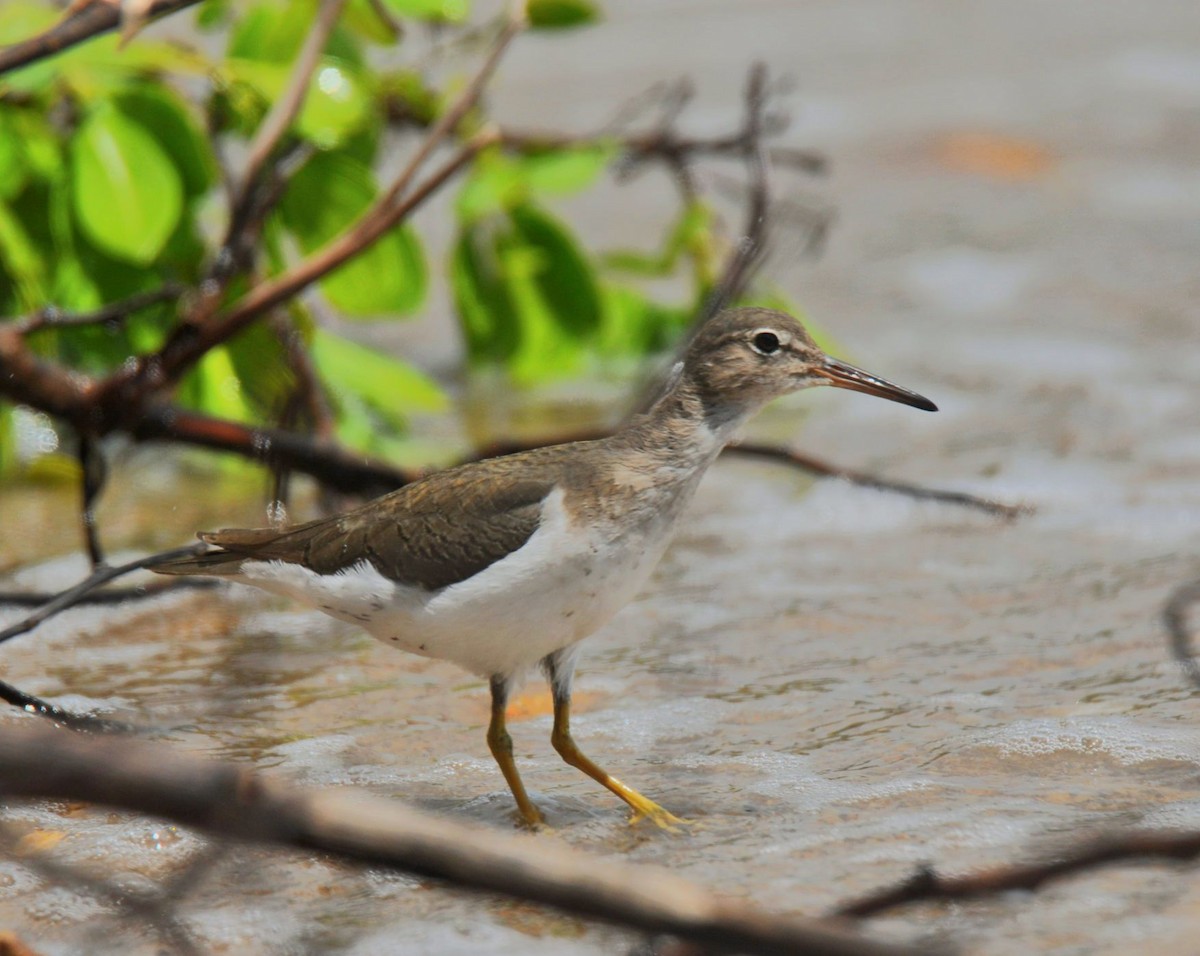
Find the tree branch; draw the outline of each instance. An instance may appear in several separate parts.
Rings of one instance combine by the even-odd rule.
[[[120,9],[118,5],[105,3],[90,3],[79,8],[43,33],[0,49],[0,74],[56,54],[101,34],[112,31],[120,25]],[[196,4],[201,0],[153,0],[146,14],[148,19],[169,14]]]
[[[624,865],[586,855],[549,841],[517,837],[419,812],[400,803],[348,792],[300,790],[234,765],[181,756],[163,745],[128,739],[86,738],[37,726],[10,725],[0,739],[0,789],[9,796],[80,799],[163,817],[217,836],[335,854],[344,859],[401,870],[470,890],[524,899],[583,916],[647,932],[677,935],[719,950],[823,956],[914,956],[929,950],[878,942],[830,923],[807,922],[762,911],[739,900],[722,897],[662,869]]]
[[[763,63],[757,63],[751,68],[745,92],[746,110],[745,126],[741,138],[749,185],[749,194],[746,205],[746,223],[741,237],[720,278],[710,293],[696,323],[697,328],[743,295],[754,273],[765,255],[769,226],[770,195],[763,137],[767,71]]]
[[[263,168],[283,136],[302,108],[316,67],[347,0],[321,0],[313,27],[309,31],[296,60],[286,88],[259,126],[248,148],[248,155],[236,197],[232,204],[230,235],[225,244],[229,245],[241,222],[248,216]]]
[[[752,442],[739,442],[729,446],[726,450],[740,455],[763,458],[794,466],[817,476],[837,478],[861,487],[896,493],[918,500],[926,500],[975,509],[1010,521],[1034,511],[1033,506],[1026,504],[1012,505],[962,492],[934,489],[881,477],[870,473],[841,467],[820,459],[781,446]]]
[[[839,905],[831,915],[843,917],[873,917],[898,907],[918,902],[959,900],[991,896],[1016,890],[1037,890],[1046,883],[1067,876],[1085,872],[1107,864],[1139,860],[1164,860],[1191,861],[1200,856],[1200,831],[1136,831],[1114,834],[1081,844],[1064,852],[1059,858],[1045,862],[1003,865],[958,876],[942,877],[929,866],[922,866],[909,878],[859,899]]]
[[[27,335],[47,329],[88,325],[120,323],[142,310],[154,305],[179,299],[186,289],[181,283],[166,283],[161,288],[135,294],[126,298],[103,306],[95,311],[84,313],[69,313],[52,306],[48,306],[23,319],[16,320],[13,326],[19,335]]]

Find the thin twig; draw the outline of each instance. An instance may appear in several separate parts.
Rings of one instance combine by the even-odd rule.
[[[27,633],[48,619],[77,603],[80,598],[111,580],[159,562],[201,554],[209,549],[202,541],[188,546],[143,557],[115,567],[103,565],[96,568],[85,580],[62,592],[28,616],[0,631],[0,644]]]
[[[168,282],[158,289],[142,292],[87,313],[69,313],[52,306],[48,306],[25,318],[14,321],[15,330],[22,336],[43,330],[74,326],[120,323],[142,310],[151,306],[178,299],[184,293],[184,286],[178,283]]]
[[[501,145],[507,149],[523,153],[604,145],[612,145],[626,155],[626,162],[637,164],[670,157],[683,157],[689,160],[704,157],[743,159],[745,151],[744,132],[716,137],[681,137],[666,129],[647,133],[615,134],[594,133],[572,134],[505,128],[501,130]],[[772,166],[787,166],[812,174],[827,172],[828,160],[821,154],[798,147],[772,146],[765,149],[766,156]]]
[[[222,582],[207,578],[182,578],[149,582],[140,585],[108,588],[79,597],[71,606],[104,606],[157,597],[176,590],[193,590],[220,587]],[[0,591],[0,606],[23,607],[38,607],[55,599],[59,593],[20,591]]]
[[[1178,587],[1172,594],[1163,610],[1163,621],[1170,637],[1173,656],[1179,663],[1187,679],[1195,686],[1200,687],[1200,662],[1197,661],[1192,648],[1192,636],[1188,624],[1189,613],[1193,605],[1200,603],[1200,579]]]
[[[757,267],[765,256],[769,226],[770,195],[766,159],[763,142],[763,119],[767,81],[766,67],[760,62],[751,68],[745,93],[746,117],[743,138],[743,153],[747,167],[749,190],[746,206],[746,222],[742,237],[721,276],[706,300],[696,323],[697,328],[743,295]]]
[[[842,917],[871,917],[904,905],[919,902],[956,900],[991,896],[1016,890],[1033,891],[1051,881],[1113,863],[1141,860],[1164,860],[1191,861],[1200,856],[1200,831],[1134,831],[1110,835],[1069,849],[1056,859],[1037,863],[1003,865],[958,876],[941,876],[928,866],[922,866],[909,878],[859,899],[839,905],[831,915]]]
[[[248,148],[248,155],[235,200],[232,204],[231,224],[241,222],[253,204],[253,196],[263,169],[279,142],[303,107],[312,80],[312,76],[347,0],[321,0],[314,23],[307,35],[295,62],[287,85],[259,126]],[[231,231],[236,232],[238,227],[231,225]]]
[[[0,631],[0,643],[6,642],[30,631],[53,616],[80,603],[85,596],[109,581],[161,561],[201,554],[208,549],[206,544],[199,542],[192,545],[144,557],[116,567],[99,565],[87,579],[55,596],[29,615]],[[27,712],[41,716],[73,729],[106,733],[128,733],[135,729],[131,725],[86,714],[79,714],[59,707],[0,680],[0,699]]]
[[[129,734],[138,731],[133,725],[88,714],[82,714],[67,710],[26,692],[4,681],[0,681],[0,700],[30,714],[46,718],[60,725],[77,731],[95,733]]]
[[[578,915],[653,933],[666,933],[701,942],[719,951],[855,956],[927,953],[928,949],[879,942],[830,922],[820,923],[769,913],[739,899],[723,897],[665,870],[649,866],[633,867],[575,851],[555,842],[518,837],[424,813],[400,803],[351,792],[301,790],[233,764],[188,758],[161,744],[127,739],[116,741],[53,732],[41,725],[17,725],[0,734],[0,790],[12,797],[81,799],[162,817],[220,836],[334,854],[346,860],[401,870],[468,889],[532,901]]]
[[[458,153],[435,171],[401,202],[385,209],[379,202],[353,226],[314,254],[287,271],[256,286],[226,312],[211,323],[169,340],[162,352],[142,364],[153,371],[157,381],[173,380],[212,348],[226,341],[264,313],[291,298],[308,286],[369,247],[400,221],[409,215],[433,193],[465,166],[482,149],[494,142],[495,133],[485,129],[461,148]]]
[[[78,437],[77,455],[80,466],[81,506],[81,519],[84,541],[93,569],[100,567],[105,563],[103,550],[99,538],[95,515],[95,503],[107,480],[107,466],[103,453],[91,436],[81,431]]]
[[[447,135],[454,131],[463,118],[474,107],[510,44],[527,26],[525,2],[515,2],[512,7],[497,38],[483,63],[453,104],[441,114],[425,136],[417,150],[397,176],[383,197],[380,205],[386,208],[404,196],[416,174]]]
[[[1033,506],[1026,504],[1012,505],[962,492],[928,488],[914,484],[880,477],[870,473],[841,467],[817,458],[781,446],[751,442],[740,442],[727,446],[725,452],[768,459],[797,467],[817,476],[837,478],[858,486],[900,494],[907,497],[975,509],[1010,521],[1035,512]]]
[[[392,42],[397,42],[404,36],[404,30],[401,21],[393,15],[382,0],[368,0],[368,5],[380,23],[390,34]]]

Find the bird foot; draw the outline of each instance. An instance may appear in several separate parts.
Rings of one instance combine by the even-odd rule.
[[[660,829],[674,833],[680,833],[697,825],[695,821],[679,818],[653,801],[645,800],[644,804],[634,806],[634,811],[629,820],[631,826],[639,825],[643,820],[652,823]]]

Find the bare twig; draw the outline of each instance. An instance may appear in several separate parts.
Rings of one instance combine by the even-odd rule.
[[[1192,637],[1188,623],[1189,613],[1193,605],[1200,603],[1200,579],[1178,587],[1172,594],[1163,610],[1163,621],[1170,637],[1173,655],[1180,665],[1186,677],[1194,685],[1200,688],[1200,662],[1197,662],[1192,649]]]
[[[176,579],[150,582],[129,587],[113,587],[81,596],[71,603],[72,607],[113,605],[132,600],[138,600],[160,596],[171,591],[204,589],[222,586],[216,579],[180,577]],[[20,591],[0,591],[0,606],[25,607],[39,607],[56,599],[59,593]]]
[[[0,644],[29,632],[48,619],[65,610],[80,603],[85,596],[109,581],[163,560],[200,554],[207,550],[207,545],[199,542],[186,547],[151,555],[114,567],[99,564],[85,580],[55,596],[29,615],[0,631]],[[77,730],[126,733],[134,729],[128,724],[66,710],[19,689],[13,685],[0,681],[0,699],[16,707]]]
[[[134,427],[133,436],[137,441],[171,441],[235,453],[273,467],[286,467],[315,478],[328,488],[339,492],[371,496],[387,493],[415,479],[415,473],[351,451],[337,443],[324,443],[304,434],[216,419],[171,406],[150,407]]]
[[[721,276],[709,295],[697,319],[696,328],[743,295],[757,267],[765,256],[769,227],[768,214],[770,199],[766,159],[763,141],[763,122],[767,81],[766,67],[758,62],[751,69],[745,94],[746,116],[742,148],[747,168],[749,191],[743,234]]]
[[[167,283],[158,289],[135,294],[127,298],[104,306],[94,311],[85,313],[68,313],[54,307],[46,307],[25,318],[15,321],[14,328],[19,334],[24,335],[44,330],[72,326],[120,323],[140,311],[154,305],[178,299],[184,293],[184,286],[178,283]]]
[[[100,567],[104,564],[103,550],[99,539],[95,516],[95,501],[102,490],[107,478],[107,465],[103,454],[91,437],[85,433],[80,433],[78,437],[77,455],[80,466],[81,503],[81,518],[84,541],[93,569]]]
[[[232,210],[230,232],[234,233],[253,205],[253,197],[262,171],[283,136],[302,108],[316,67],[347,0],[321,0],[314,23],[307,35],[295,62],[287,85],[282,95],[275,102],[255,133],[248,149],[248,155]]]
[[[671,130],[656,130],[648,133],[614,134],[597,133],[571,134],[514,129],[506,127],[501,130],[501,145],[511,150],[524,153],[596,145],[611,144],[627,156],[625,162],[636,164],[672,157],[682,157],[689,160],[705,157],[743,159],[745,152],[745,131],[726,136],[706,137],[688,137],[676,135]],[[787,166],[812,174],[826,173],[829,160],[821,154],[798,147],[772,146],[765,149],[766,156],[772,166]]]
[[[444,139],[455,130],[467,113],[474,107],[510,44],[527,26],[524,2],[515,2],[498,36],[483,63],[453,104],[441,114],[425,136],[417,150],[397,176],[379,204],[386,209],[405,195],[416,174]],[[500,135],[494,130],[491,135],[494,142]]]
[[[859,899],[839,905],[831,914],[843,917],[871,917],[904,905],[919,902],[956,900],[991,896],[1015,890],[1036,890],[1046,883],[1067,876],[1090,871],[1102,865],[1137,860],[1164,860],[1191,861],[1200,855],[1200,831],[1134,831],[1115,834],[1088,842],[1068,850],[1056,859],[1037,863],[1003,865],[958,876],[942,877],[930,866],[922,866],[909,878]]]
[[[28,693],[6,682],[0,681],[0,700],[31,714],[44,717],[64,727],[85,732],[127,734],[137,730],[132,725],[87,714],[82,714],[66,710]]]
[[[548,841],[517,837],[420,812],[397,802],[340,791],[302,791],[239,767],[182,756],[161,745],[127,739],[119,742],[53,732],[41,726],[14,725],[0,737],[0,790],[11,796],[81,799],[159,816],[215,834],[250,841],[332,853],[349,860],[403,870],[463,888],[533,901],[572,913],[653,933],[669,933],[719,950],[785,954],[914,954],[928,950],[875,941],[831,923],[807,922],[762,911],[742,901],[719,896],[672,873],[652,867],[631,867],[589,856]]]
[[[763,458],[794,466],[821,477],[830,477],[846,481],[857,486],[895,493],[908,497],[975,509],[1010,521],[1034,511],[1033,506],[1025,504],[1012,505],[962,492],[935,489],[885,478],[866,472],[845,468],[782,446],[749,442],[740,442],[727,447],[726,451],[740,455]]]
[[[98,588],[109,581],[158,562],[201,554],[208,549],[208,545],[198,542],[191,545],[137,559],[115,567],[103,565],[99,566],[83,581],[59,594],[32,614],[0,631],[0,643],[4,643],[30,631],[46,620],[77,603],[81,597]]]
[[[282,274],[258,284],[225,313],[200,328],[190,326],[170,338],[161,352],[142,363],[144,369],[151,370],[156,382],[172,381],[212,348],[226,341],[264,313],[294,296],[308,286],[369,247],[395,225],[411,213],[495,138],[494,131],[485,130],[472,139],[400,202],[389,208],[378,202],[354,225],[310,257]]]
[[[0,49],[0,74],[59,53],[69,48],[120,26],[121,11],[119,5],[106,3],[91,3],[79,8],[55,25],[39,35]],[[145,14],[145,18],[153,18],[169,14],[196,4],[201,0],[153,0]]]
[[[400,40],[404,34],[404,30],[401,21],[395,17],[382,0],[368,0],[368,5],[380,23],[388,32],[393,43]]]

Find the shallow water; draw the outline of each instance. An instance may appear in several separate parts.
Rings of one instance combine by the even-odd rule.
[[[549,744],[549,697],[535,680],[515,702],[512,728],[524,777],[564,843],[634,862],[649,861],[772,908],[807,915],[907,875],[922,861],[952,872],[1035,855],[1111,825],[1200,826],[1200,748],[1195,695],[1168,659],[1158,613],[1175,584],[1200,575],[1200,422],[1195,207],[1178,202],[1200,133],[1195,97],[1199,59],[1178,37],[1200,35],[1200,10],[1187,4],[964,4],[890,3],[757,4],[706,19],[675,4],[611,3],[608,25],[563,41],[520,49],[497,93],[505,115],[583,129],[611,103],[667,74],[699,72],[703,122],[725,122],[753,54],[801,76],[799,139],[832,153],[839,224],[827,257],[803,270],[784,260],[774,270],[859,364],[930,395],[943,409],[936,417],[846,393],[805,394],[770,410],[751,429],[846,464],[1037,507],[1012,525],[968,511],[811,479],[770,463],[722,460],[704,482],[688,522],[646,592],[588,644],[578,682],[575,735],[593,757],[700,827],[683,837],[629,829],[617,800],[558,760]],[[320,615],[232,589],[68,613],[3,650],[5,679],[54,699],[136,717],[187,750],[246,762],[306,785],[361,787],[456,816],[509,826],[511,801],[484,745],[487,687],[449,665],[404,656]],[[603,953],[621,950],[623,934],[504,902],[479,903],[397,876],[343,869],[316,858],[232,850],[181,910],[202,942],[218,951]],[[897,939],[953,938],[977,953],[1124,953],[1152,943],[1161,954],[1194,952],[1200,924],[1200,881],[1191,870],[1145,865],[1110,868],[995,900],[903,910],[867,926]],[[100,514],[114,548],[170,547],[202,528],[259,520],[253,501],[186,482],[166,498],[154,488],[171,469],[143,451],[124,460]],[[65,860],[103,865],[133,882],[160,879],[200,850],[200,840],[168,826],[93,809],[44,805],[9,812],[22,825],[66,834],[53,850]],[[49,954],[153,946],[87,896],[46,886],[17,863],[0,861],[0,920]],[[0,569],[32,553],[47,560],[7,579],[28,586],[59,587],[81,571],[82,560],[50,560],[76,546],[71,494],[8,488],[0,498],[5,520]],[[1051,158],[1025,179],[949,167],[939,144],[964,128],[1033,142]],[[632,225],[598,203],[580,210],[597,235],[625,237]],[[564,81],[547,95],[535,82],[539,56],[563,56]],[[671,24],[677,51],[641,61],[649,36]],[[634,187],[649,202],[624,216],[653,217],[659,183]],[[452,346],[437,338],[422,345],[435,360]],[[637,68],[613,76],[617,53]]]

